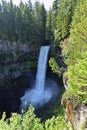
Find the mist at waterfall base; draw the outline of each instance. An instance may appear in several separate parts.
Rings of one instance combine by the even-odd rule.
[[[54,101],[54,99],[58,96],[59,92],[56,82],[50,79],[46,80],[46,75],[47,61],[49,49],[49,46],[43,46],[42,48],[41,46],[38,62],[38,66],[37,70],[36,81],[34,85],[33,84],[31,91],[30,89],[26,90],[26,91],[23,97],[21,97],[21,104],[20,108],[21,110],[23,109],[27,110],[27,108],[28,108],[30,104],[34,106],[36,109],[41,107],[48,103],[48,102],[53,101]]]
[[[48,79],[47,81],[46,79],[45,87],[43,91],[39,89],[36,89],[35,85],[33,85],[31,90],[29,89],[28,91],[27,89],[24,95],[21,99],[22,102],[21,107],[21,111],[23,109],[27,110],[27,108],[28,108],[30,104],[36,108],[36,109],[41,107],[45,105],[46,103],[50,102],[54,102],[55,100],[58,96],[60,94],[60,90],[58,89],[58,85],[54,80],[50,79]]]

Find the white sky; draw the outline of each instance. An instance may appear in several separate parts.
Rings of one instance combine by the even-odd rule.
[[[36,1],[38,1],[42,3],[44,3],[46,9],[49,10],[50,6],[51,7],[54,0],[31,0],[32,4]],[[20,0],[13,0],[13,3],[17,5],[20,3]],[[27,2],[29,0],[22,0],[23,2]],[[8,1],[10,0],[5,0]],[[1,3],[1,0],[0,1]]]

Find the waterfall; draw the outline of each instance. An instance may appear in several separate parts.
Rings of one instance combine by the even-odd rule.
[[[55,83],[50,80],[47,84],[47,82],[45,83],[46,74],[47,62],[48,54],[49,50],[49,46],[43,46],[42,48],[41,46],[38,62],[37,72],[36,79],[36,84],[32,87],[31,91],[30,89],[26,91],[23,97],[21,97],[21,104],[20,109],[27,109],[27,107],[31,104],[36,108],[40,107],[47,103],[52,97],[54,94],[55,96],[57,91],[54,92],[55,88],[56,88],[55,85],[56,87]]]
[[[47,64],[47,60],[48,56],[49,46],[42,46],[40,50],[39,58],[38,61],[38,65],[36,79],[36,89],[39,89],[43,91],[44,90],[45,82],[46,72]]]

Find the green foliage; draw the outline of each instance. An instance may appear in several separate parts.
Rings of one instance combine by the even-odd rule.
[[[14,59],[14,57],[13,53],[8,52],[4,52],[2,53],[1,51],[0,56],[0,65],[4,65],[4,64],[9,62],[9,61]]]
[[[61,114],[56,117],[54,116],[50,119],[47,120],[43,123],[41,123],[40,119],[36,117],[36,115],[34,113],[34,108],[31,106],[30,106],[28,111],[24,113],[21,115],[14,113],[12,115],[9,119],[5,119],[6,115],[4,112],[2,118],[0,121],[0,130],[72,130],[70,124],[65,122],[64,116],[62,115]],[[62,111],[62,108],[61,109]]]
[[[84,59],[86,56],[85,52],[87,51],[87,44],[86,40],[87,42],[86,38],[87,40],[87,34],[86,36],[87,32],[86,27],[87,27],[87,23],[86,20],[87,22],[86,12],[87,4],[87,0],[84,1],[86,2],[82,2],[82,0],[77,4],[74,14],[73,19],[71,26],[70,35],[69,39],[62,44],[63,54],[64,55],[66,59],[66,63],[69,65],[74,65],[78,60],[79,59]]]
[[[41,4],[38,2],[39,7],[40,8],[36,9],[36,5],[33,9],[31,1],[29,0],[27,4],[26,2],[25,4],[21,1],[19,6],[17,6],[13,5],[12,0],[9,1],[11,2],[7,2],[4,0],[2,0],[2,4],[0,4],[1,5],[0,16],[0,39],[3,39],[12,41],[29,42],[31,44],[37,44],[37,45],[42,43],[42,45],[45,41],[46,22],[46,11],[43,4]]]
[[[17,71],[17,68],[15,67],[11,67],[9,70],[9,72],[13,72]]]
[[[68,65],[67,70],[67,74],[66,72],[68,79],[68,88],[67,95],[72,95],[78,97],[82,103],[86,104],[87,102],[87,71],[87,34],[86,36],[87,32],[87,14],[87,0],[83,1],[84,0],[79,0],[81,1],[78,1],[76,8],[74,12],[73,20],[71,24],[70,35],[70,37],[69,38],[64,40],[65,41],[61,43],[62,51],[63,57],[64,55],[65,63]]]
[[[71,129],[72,130],[70,124],[66,123],[64,117],[60,116],[56,117],[54,117],[49,120],[49,118],[45,123],[45,130],[70,130]]]
[[[53,3],[52,8],[50,8],[48,14],[47,13],[46,27],[47,31],[46,29],[46,40],[50,42],[50,43],[54,43],[54,30],[56,29],[57,17],[58,12],[58,8],[60,1],[61,0],[54,0]]]
[[[58,13],[56,22],[55,35],[55,39],[57,43],[59,42],[65,38],[67,38],[69,36],[69,32],[72,19],[73,13],[74,13],[74,9],[76,5],[78,0],[66,0],[68,1],[64,0],[61,0],[58,8]]]
[[[0,59],[5,59],[3,60],[10,59],[11,59],[15,56],[13,54],[9,52],[10,53],[0,53]]]
[[[37,37],[39,43],[40,43],[44,44],[45,40],[45,36],[46,26],[46,11],[43,4],[42,5],[38,2],[35,2],[35,8],[34,6],[35,10],[34,15],[34,19],[36,23],[34,24],[36,24],[35,27],[35,31],[36,33],[35,34]],[[38,35],[39,36],[37,36],[37,35]]]
[[[55,34],[55,39],[57,43],[57,44],[61,41],[62,54],[64,58],[64,60],[67,65],[67,70],[66,74],[68,78],[68,89],[66,93],[64,95],[62,101],[65,97],[65,100],[72,99],[73,99],[75,107],[79,102],[79,100],[74,100],[79,98],[82,103],[87,104],[87,50],[87,0],[56,0],[54,1],[52,9],[48,12],[47,17],[47,22],[46,19],[46,11],[43,4],[42,5],[38,2],[36,2],[34,8],[33,8],[30,0],[28,4],[24,4],[21,2],[19,7],[13,5],[12,1],[11,1],[7,3],[6,1],[2,0],[2,4],[0,8],[4,10],[0,10],[0,38],[7,39],[11,41],[18,40],[24,42],[29,42],[32,44],[37,44],[44,43],[46,39],[51,41],[54,40],[54,36]],[[55,116],[50,119],[46,120],[45,123],[41,123],[39,118],[37,118],[32,107],[30,107],[28,111],[22,115],[17,114],[13,113],[10,119],[5,119],[5,114],[3,114],[3,116],[1,120],[0,121],[0,130],[70,130],[71,126],[65,122],[64,116],[62,113],[61,115],[62,107],[56,118]],[[50,66],[53,72],[59,75],[61,75],[61,69],[58,65],[54,58],[50,58],[49,63]],[[25,62],[22,66],[26,68],[29,67],[33,68],[34,66],[35,68],[34,63],[30,62]],[[7,56],[8,59],[13,57],[14,56],[8,55]],[[11,71],[15,70],[13,68]],[[84,125],[83,128],[81,129],[84,129]],[[46,29],[47,26],[47,31]]]
[[[37,119],[34,113],[34,108],[32,107],[31,106],[27,112],[22,115],[24,116],[14,113],[13,113],[10,119],[6,119],[5,121],[5,115],[6,117],[5,112],[3,115],[1,120],[0,121],[0,130],[44,130],[43,126],[40,122],[40,120],[38,117]]]
[[[51,66],[52,71],[60,76],[61,76],[61,72],[60,68],[54,58],[50,58],[49,63],[50,68]]]
[[[26,61],[28,62],[24,62],[22,65],[23,70],[24,69],[28,69],[28,68],[32,70],[35,69],[36,69],[37,66],[36,63],[30,61]]]
[[[1,38],[10,40],[14,40],[15,38],[15,7],[13,5],[12,0],[8,3],[6,1],[2,0],[2,5],[0,13],[0,30]]]
[[[50,108],[52,109],[48,111],[49,114],[51,111],[52,110],[54,114],[55,112],[56,114],[56,116],[54,116],[50,119],[48,119],[44,122],[45,128],[45,130],[58,130],[56,129],[61,130],[65,130],[63,129],[68,130],[69,127],[67,126],[70,124],[67,124],[64,118],[64,114],[63,107],[62,108],[61,104],[59,100],[58,102],[54,104],[55,105]]]
[[[69,88],[69,90],[68,91],[74,95],[78,97],[79,97],[79,98],[83,103],[87,103],[87,70],[86,72],[87,66],[87,58],[85,59],[77,61],[79,62],[77,63],[73,66],[69,66],[68,69],[68,73],[67,71],[69,78],[68,82]]]
[[[50,9],[47,15],[46,26],[46,40],[50,41],[51,43],[54,39],[53,29],[52,24],[52,10]]]
[[[78,95],[75,95],[71,92],[68,90],[67,91],[66,90],[62,96],[61,104],[64,104],[64,102],[67,103],[69,101],[72,103],[74,111],[76,109],[79,104],[81,104],[81,100],[76,96]]]
[[[66,123],[64,115],[63,107],[61,105],[59,104],[61,103],[56,104],[61,106],[59,106],[57,109],[58,109],[57,112],[58,110],[57,115],[58,116],[53,116],[52,118],[45,121],[45,130],[72,130],[70,123]]]
[[[71,47],[69,43],[68,38],[66,39],[63,40],[65,41],[60,42],[60,46],[62,49],[62,56],[64,60],[64,61],[67,65],[67,59],[71,51]],[[71,60],[72,60],[72,59],[71,58]]]
[[[37,116],[34,114],[34,109],[35,108],[31,107],[29,109],[29,111],[28,111],[24,114],[22,118],[23,118],[22,123],[22,129],[25,130],[44,130],[43,127],[42,123],[41,125],[40,123],[40,119],[35,117]]]

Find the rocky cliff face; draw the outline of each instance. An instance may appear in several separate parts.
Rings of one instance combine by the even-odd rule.
[[[0,52],[13,52],[20,51],[27,52],[33,50],[31,49],[36,49],[34,48],[28,43],[23,43],[15,42],[11,42],[3,40],[0,40]]]
[[[38,49],[40,48],[37,49],[29,44],[30,43],[23,43],[25,44],[21,43],[13,42],[12,43],[8,41],[0,40],[0,78],[10,78],[19,77],[23,71],[27,70],[27,71],[31,69],[35,69],[36,67],[38,55]]]
[[[77,98],[79,97],[69,96],[69,98],[67,98],[67,89],[65,93],[65,94],[62,100],[63,106],[64,109],[66,122],[70,122],[73,130],[87,130],[87,106],[85,103],[85,105],[81,103],[81,101]]]
[[[74,103],[70,100],[65,101],[67,102],[63,102],[63,106],[64,108],[66,121],[71,123],[72,127],[73,130],[87,130],[87,108],[86,104],[85,106],[81,104],[78,104],[74,109]]]

